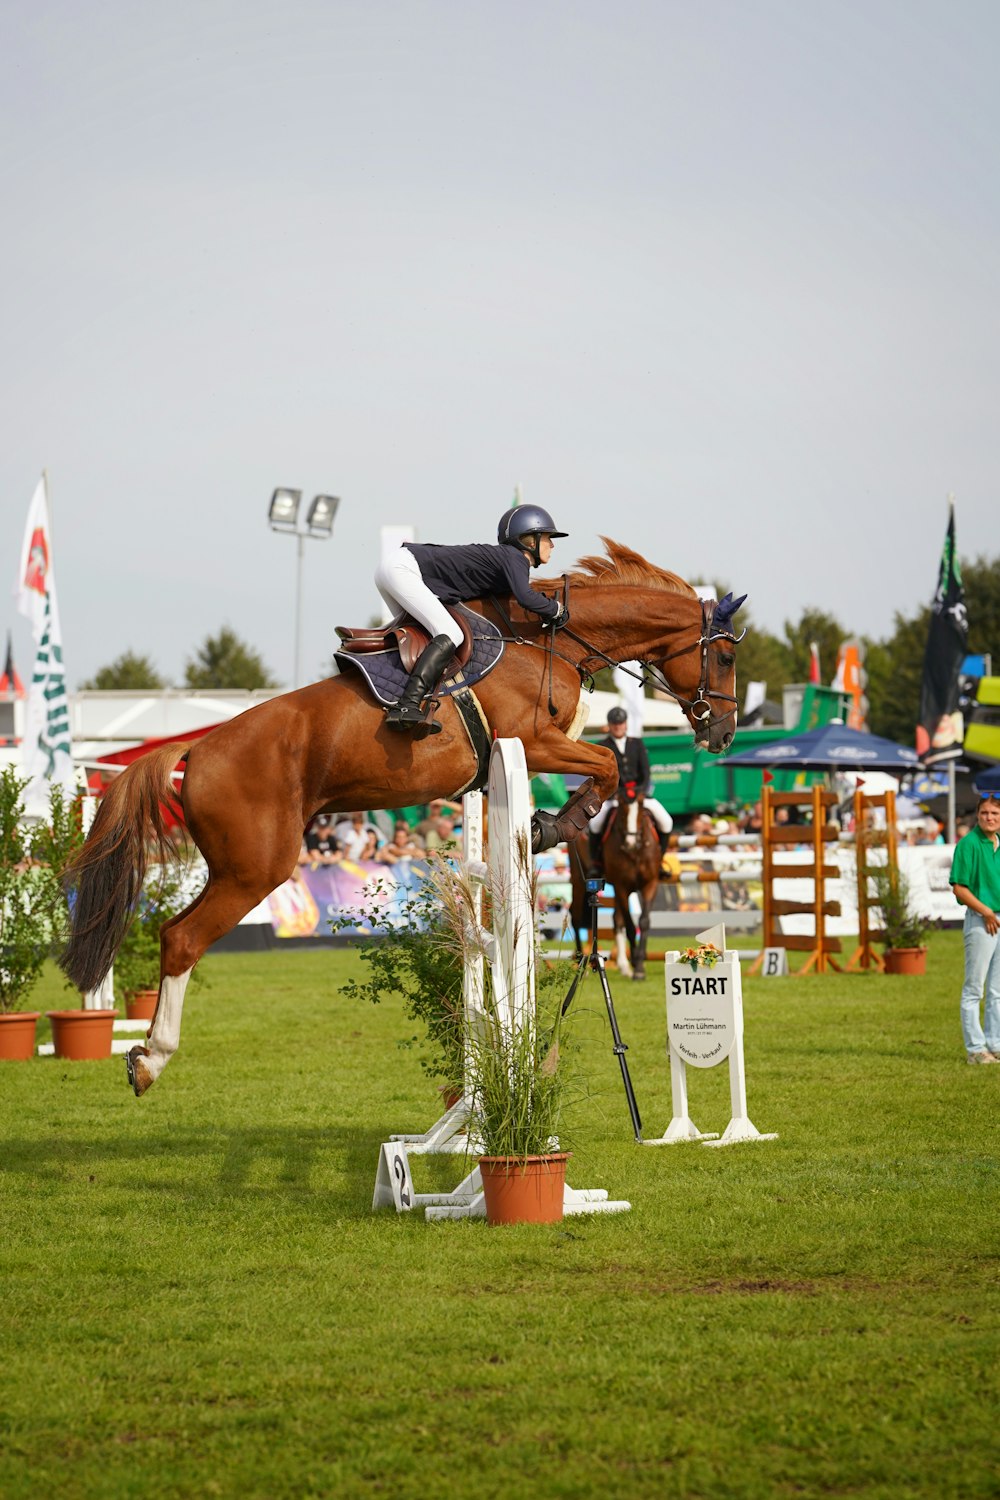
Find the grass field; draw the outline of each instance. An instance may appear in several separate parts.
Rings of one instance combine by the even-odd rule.
[[[724,1150],[634,1146],[596,982],[588,978],[577,1028],[588,1093],[573,1110],[571,1181],[632,1200],[630,1215],[569,1219],[560,1226],[504,1229],[369,1212],[379,1143],[394,1131],[426,1127],[439,1111],[395,1005],[363,1010],[336,993],[357,957],[339,950],[207,958],[210,987],[189,994],[181,1052],[141,1102],[126,1089],[123,1061],[1,1065],[0,1496],[19,1497],[234,1496],[997,1496],[999,1069],[966,1067],[958,1027],[961,936],[934,934],[926,979],[841,976],[745,981],[749,1114],[779,1141]],[[647,1135],[660,1135],[671,1117],[661,969],[643,987],[611,979]],[[691,1113],[701,1128],[721,1130],[729,1119],[727,1070],[691,1076]],[[417,1186],[452,1186],[463,1164],[452,1157],[419,1163]],[[65,1005],[56,975],[47,973],[37,1009]]]

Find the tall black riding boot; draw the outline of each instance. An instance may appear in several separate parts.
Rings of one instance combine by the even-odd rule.
[[[657,830],[658,834],[661,859],[661,869],[665,858],[668,852],[669,842],[669,833]]]
[[[425,723],[421,702],[436,686],[446,665],[457,649],[450,636],[442,634],[434,637],[419,656],[396,705],[388,709],[384,718],[388,729],[399,731],[415,728]],[[441,727],[434,719],[425,725],[429,732],[438,733]]]
[[[603,834],[590,831],[588,835],[588,847],[589,865],[587,873],[587,878],[599,878],[603,875],[602,852]]]

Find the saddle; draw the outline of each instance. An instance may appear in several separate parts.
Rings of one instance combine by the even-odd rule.
[[[359,656],[397,650],[403,667],[408,674],[425,648],[430,642],[431,636],[424,626],[404,612],[384,626],[375,628],[335,627],[341,642],[338,655]],[[471,613],[444,606],[463,632],[463,639],[441,675],[450,679],[467,666],[472,656],[474,644]]]

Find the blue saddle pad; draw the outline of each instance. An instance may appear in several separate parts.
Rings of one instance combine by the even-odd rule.
[[[473,648],[469,661],[459,673],[443,682],[436,691],[439,697],[449,696],[475,685],[497,665],[504,652],[504,642],[500,629],[484,617],[461,604],[450,606],[464,617],[472,632]],[[408,680],[409,674],[403,666],[397,649],[392,647],[384,651],[356,655],[342,651],[334,652],[334,659],[342,670],[348,667],[362,672],[377,701],[385,707],[396,703]]]

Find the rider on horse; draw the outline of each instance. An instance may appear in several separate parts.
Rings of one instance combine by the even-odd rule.
[[[639,791],[645,792],[644,807],[656,824],[662,857],[667,851],[668,837],[673,827],[673,821],[669,814],[646,790],[650,781],[650,766],[645,744],[641,737],[628,737],[627,732],[627,714],[624,708],[617,706],[610,708],[607,717],[610,734],[599,743],[616,751],[619,765],[619,786],[617,795],[605,802],[589,824],[589,875],[596,878],[602,874],[602,836],[611,809],[617,806],[619,798],[624,796],[630,782]]]
[[[530,569],[548,563],[555,539],[564,537],[547,511],[535,505],[522,505],[506,511],[498,524],[498,544],[437,545],[406,542],[381,561],[374,580],[388,608],[395,614],[409,612],[431,633],[431,639],[417,660],[397,703],[386,711],[385,722],[388,729],[402,731],[423,725],[434,734],[442,727],[434,720],[427,721],[421,702],[435,689],[445,668],[463,639],[462,629],[444,605],[495,594],[514,598],[555,630],[562,628],[569,620],[569,610],[530,586]]]

